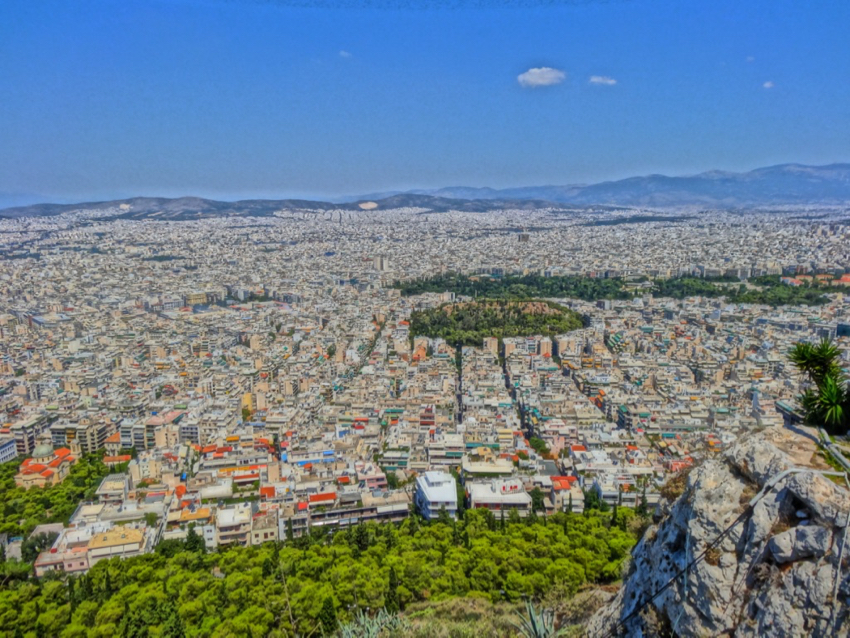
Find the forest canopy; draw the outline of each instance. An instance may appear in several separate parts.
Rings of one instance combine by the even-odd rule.
[[[595,511],[582,515],[558,513],[547,519],[540,517],[498,519],[486,510],[467,511],[464,520],[425,524],[414,516],[401,524],[366,524],[330,535],[324,529],[285,544],[274,543],[208,552],[186,546],[123,560],[101,560],[85,576],[15,582],[0,588],[0,631],[6,635],[81,637],[141,636],[194,637],[321,635],[323,623],[348,621],[359,611],[375,611],[388,606],[402,610],[411,603],[468,596],[511,601],[554,594],[567,599],[585,584],[617,581],[636,538],[629,524],[635,513],[622,508],[613,516]]]

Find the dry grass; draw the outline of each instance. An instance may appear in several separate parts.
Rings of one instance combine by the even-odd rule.
[[[512,623],[518,618],[521,606],[508,603],[493,604],[485,598],[456,598],[434,603],[419,603],[409,606],[403,615],[410,621],[411,629],[403,638],[497,638],[515,635],[517,630]]]
[[[673,476],[661,487],[660,492],[661,496],[665,498],[669,501],[673,501],[679,498],[685,491],[689,474],[693,470],[693,466],[682,470]]]
[[[705,558],[706,563],[715,567],[718,567],[720,562],[721,552],[718,548],[714,547],[710,547],[705,554]]]
[[[753,483],[747,483],[741,493],[739,500],[739,504],[744,507],[758,493],[759,489],[757,485]]]

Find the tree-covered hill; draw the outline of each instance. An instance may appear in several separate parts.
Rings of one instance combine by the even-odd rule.
[[[581,317],[572,310],[551,302],[529,301],[484,300],[475,302],[446,304],[438,308],[412,312],[410,320],[410,337],[423,336],[445,339],[448,343],[479,346],[485,337],[499,338],[536,335],[553,336],[581,328],[583,324]]]

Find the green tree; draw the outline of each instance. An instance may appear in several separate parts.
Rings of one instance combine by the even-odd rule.
[[[394,567],[390,567],[388,588],[385,600],[385,608],[388,613],[393,614],[398,613],[400,609],[398,594],[398,588],[399,584],[397,575]]]
[[[641,516],[644,517],[648,515],[648,504],[646,494],[646,486],[644,483],[638,505],[636,509],[636,513]]]
[[[338,621],[334,604],[333,598],[327,595],[324,599],[319,616],[319,620],[323,636],[330,636],[334,635],[338,627]]]
[[[529,443],[534,450],[540,455],[549,455],[550,449],[546,443],[541,438],[537,437],[532,437],[529,439]]]
[[[286,540],[290,542],[294,541],[294,533],[292,519],[287,517],[286,522],[286,528],[285,532]]]
[[[389,471],[385,473],[388,488],[392,490],[399,489],[400,483],[398,477],[394,471]]]
[[[51,547],[58,537],[58,533],[53,532],[49,533],[41,533],[29,536],[21,545],[21,558],[23,562],[33,563],[41,552],[45,551]]]
[[[159,635],[163,638],[185,638],[185,632],[181,618],[176,607],[171,600],[165,603],[162,613],[163,619]]]
[[[545,511],[545,496],[542,490],[538,487],[535,487],[531,490],[530,495],[532,499],[532,511],[536,512]]]
[[[206,553],[206,544],[203,538],[195,530],[194,524],[191,524],[187,533],[185,544],[187,551],[199,553]]]
[[[466,507],[466,497],[465,491],[461,478],[456,470],[452,467],[451,474],[455,480],[457,499],[457,516],[459,520],[463,520]]]

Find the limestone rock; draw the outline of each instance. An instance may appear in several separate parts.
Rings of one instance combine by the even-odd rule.
[[[831,534],[826,528],[818,526],[804,526],[787,530],[772,537],[768,544],[768,548],[777,563],[784,563],[798,560],[804,558],[824,556],[829,549]]]
[[[850,545],[839,567],[838,556],[850,503],[850,494],[832,482],[812,472],[788,475],[767,491],[752,509],[748,505],[751,499],[781,472],[793,468],[805,454],[788,455],[785,450],[803,449],[795,434],[781,428],[771,428],[748,437],[731,448],[723,459],[708,459],[690,474],[684,494],[668,508],[659,507],[657,524],[649,528],[634,550],[629,572],[618,595],[592,617],[587,628],[589,636],[650,636],[658,633],[660,627],[682,637],[715,636],[796,636],[828,637],[850,635]],[[841,581],[834,616],[832,594],[837,577]],[[686,567],[705,550],[705,558],[685,571]],[[672,580],[672,584],[650,603],[646,603]]]

